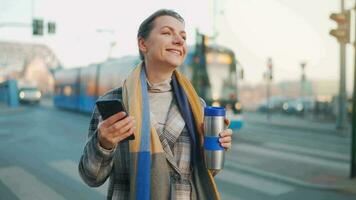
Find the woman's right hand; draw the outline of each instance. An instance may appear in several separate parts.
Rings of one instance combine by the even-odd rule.
[[[106,149],[110,150],[116,147],[117,144],[121,141],[133,134],[136,127],[135,126],[135,122],[134,118],[130,116],[126,117],[127,116],[125,112],[120,112],[116,114],[99,123],[98,128],[98,135],[100,146]]]

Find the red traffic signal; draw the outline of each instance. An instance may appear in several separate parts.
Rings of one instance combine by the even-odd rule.
[[[339,13],[333,13],[330,15],[330,19],[334,20],[335,21],[339,24],[344,24],[349,23],[350,19],[350,11],[349,10]]]
[[[330,15],[330,19],[334,20],[338,25],[338,27],[337,29],[333,29],[329,32],[330,34],[331,35],[337,38],[339,42],[346,43],[350,42],[350,10],[347,10],[340,13],[333,13]]]

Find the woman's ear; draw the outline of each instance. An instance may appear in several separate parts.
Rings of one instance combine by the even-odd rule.
[[[144,38],[140,37],[138,40],[138,45],[139,49],[142,53],[146,53],[147,51],[146,43],[145,42]]]

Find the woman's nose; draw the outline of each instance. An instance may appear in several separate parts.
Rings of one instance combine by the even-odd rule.
[[[174,39],[173,40],[174,44],[179,45],[183,45],[184,43],[184,39],[180,36],[179,35],[175,35]]]

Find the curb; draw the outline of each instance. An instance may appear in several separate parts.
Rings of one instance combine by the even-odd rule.
[[[241,164],[234,163],[234,165],[232,166],[226,166],[226,168],[235,168],[244,172],[255,175],[265,178],[277,180],[279,182],[283,182],[289,184],[303,187],[308,188],[323,190],[345,190],[345,188],[349,186],[345,184],[333,185],[327,185],[321,184],[311,183],[293,178],[288,177],[265,171],[249,166]]]

